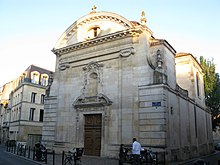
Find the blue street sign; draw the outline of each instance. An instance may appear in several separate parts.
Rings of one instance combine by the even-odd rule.
[[[161,102],[152,102],[152,106],[154,107],[155,106],[161,106]]]

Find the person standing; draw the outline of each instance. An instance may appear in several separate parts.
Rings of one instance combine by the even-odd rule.
[[[120,145],[119,154],[119,165],[123,165],[123,164],[125,157],[125,153],[124,144],[122,144]]]
[[[140,165],[140,156],[141,146],[139,142],[137,142],[136,138],[133,138],[132,150],[133,160],[133,165]]]

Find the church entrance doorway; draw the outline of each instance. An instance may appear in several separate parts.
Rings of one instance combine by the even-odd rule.
[[[84,149],[85,149],[84,153],[85,155],[94,156],[100,156],[101,146],[101,140],[102,116],[101,114],[87,114],[89,115],[85,115],[85,120],[84,133],[85,131],[84,140]]]

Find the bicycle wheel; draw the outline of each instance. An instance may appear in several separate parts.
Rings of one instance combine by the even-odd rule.
[[[65,157],[64,164],[65,165],[73,165],[72,161],[68,156],[66,159]]]
[[[77,160],[75,165],[82,165],[82,162],[79,160]]]
[[[41,161],[45,161],[46,160],[46,156],[43,154],[42,153],[41,160]]]

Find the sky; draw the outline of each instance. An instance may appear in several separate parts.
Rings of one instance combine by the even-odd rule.
[[[207,59],[212,60],[216,66],[216,72],[220,74],[220,0],[77,0],[0,0],[0,87],[16,78],[32,64],[49,70],[54,71],[56,57],[51,51],[59,38],[66,29],[78,19],[90,12],[93,5],[97,6],[96,11],[107,11],[116,13],[131,21],[140,21],[142,11],[146,11],[147,25],[153,32],[155,38],[167,40],[177,52],[184,52],[193,54],[198,60],[201,55]]]

